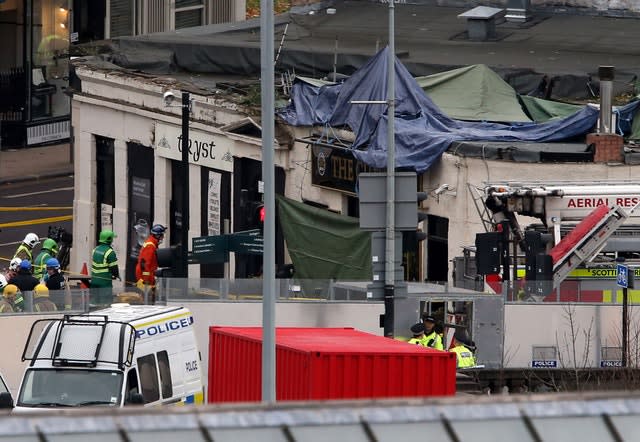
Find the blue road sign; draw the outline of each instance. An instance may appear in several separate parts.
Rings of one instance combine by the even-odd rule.
[[[627,288],[628,286],[628,272],[629,270],[627,266],[621,264],[617,264],[617,285],[622,286],[620,287]]]

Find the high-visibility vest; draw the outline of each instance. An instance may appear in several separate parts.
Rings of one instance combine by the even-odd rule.
[[[430,334],[426,334],[423,338],[423,346],[433,348],[438,350],[442,350],[444,349],[442,341],[442,337],[434,330]]]
[[[92,285],[98,286],[111,286],[112,282],[111,271],[111,267],[117,266],[117,261],[115,258],[115,253],[111,246],[104,244],[100,244],[95,248],[93,252],[91,269]]]
[[[35,260],[33,264],[33,275],[36,279],[41,280],[43,276],[46,271],[46,261],[53,257],[48,250],[42,250],[38,255]]]
[[[15,254],[14,253],[14,258],[17,257],[23,260],[28,259],[26,260],[32,261],[32,253],[31,248],[29,248],[26,244],[22,243],[18,246],[18,247]]]
[[[424,346],[423,338],[419,337],[414,337],[407,341],[410,344],[412,344]]]
[[[450,351],[456,353],[457,361],[457,368],[467,368],[476,366],[474,354],[467,348],[463,345],[459,345],[450,349]]]

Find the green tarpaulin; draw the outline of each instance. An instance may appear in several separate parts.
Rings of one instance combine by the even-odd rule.
[[[417,77],[416,80],[420,86],[439,108],[446,114],[452,118],[471,121],[510,122],[530,122],[531,120],[524,112],[518,100],[516,91],[497,74],[485,65],[473,65],[424,77]]]
[[[544,122],[554,118],[560,118],[568,116],[580,110],[583,106],[547,100],[529,96],[520,96],[521,99],[526,110],[535,122]]]
[[[358,218],[340,215],[277,195],[278,215],[288,250],[294,266],[296,279],[331,279],[354,280],[370,280],[372,276],[370,233],[360,230]]]

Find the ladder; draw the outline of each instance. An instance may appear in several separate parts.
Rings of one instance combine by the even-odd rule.
[[[570,273],[584,262],[590,262],[602,249],[611,235],[623,224],[630,214],[619,206],[610,207],[600,206],[584,219],[550,251],[553,261],[553,287],[556,288]]]

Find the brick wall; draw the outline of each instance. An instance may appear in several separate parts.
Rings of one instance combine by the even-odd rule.
[[[623,137],[617,134],[599,133],[592,133],[587,135],[587,145],[595,145],[594,162],[624,162],[623,149],[623,143],[624,145]]]

